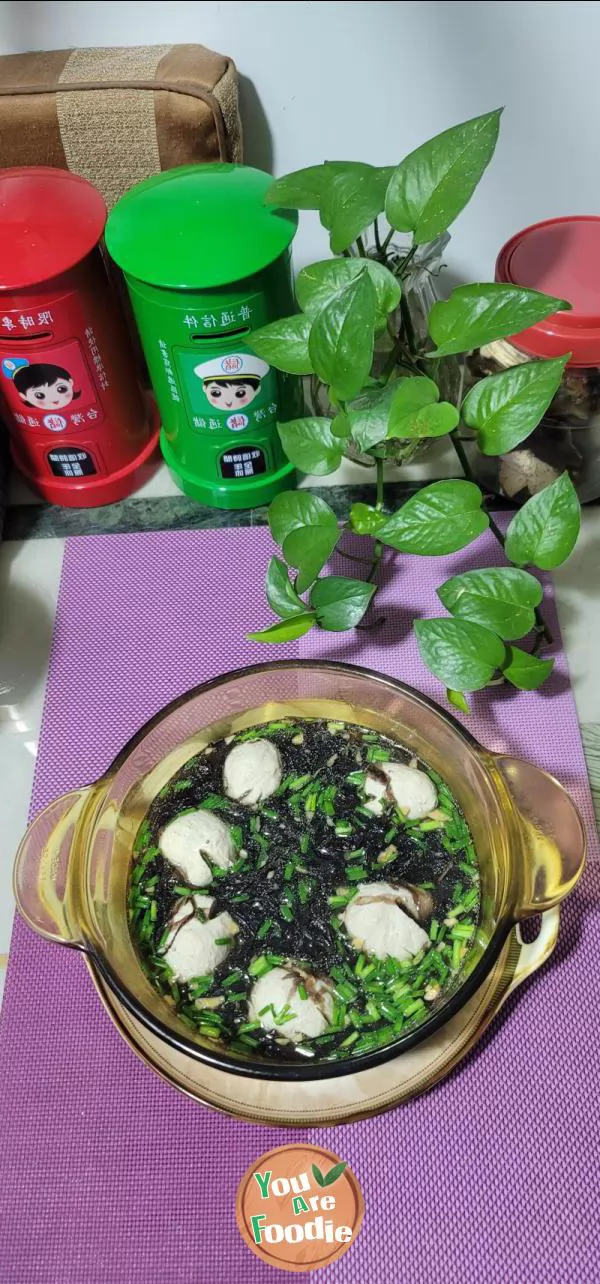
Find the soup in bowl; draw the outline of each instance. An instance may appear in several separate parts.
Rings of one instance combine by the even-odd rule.
[[[515,922],[557,904],[573,887],[582,870],[586,844],[579,814],[563,788],[543,771],[510,756],[487,753],[450,715],[415,691],[381,675],[336,663],[284,661],[227,674],[175,701],[133,738],[100,781],[52,803],[32,824],[17,857],[15,884],[20,913],[44,936],[81,948],[120,1003],[157,1036],[188,1055],[231,1072],[268,1078],[309,1079],[355,1072],[395,1056],[432,1034],[460,1008],[489,974]]]

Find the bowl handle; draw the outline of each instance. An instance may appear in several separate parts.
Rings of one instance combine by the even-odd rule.
[[[541,917],[539,933],[533,941],[526,943],[522,941],[518,924],[515,928],[521,946],[518,961],[510,983],[502,998],[502,1003],[527,979],[545,963],[551,955],[558,941],[560,912],[558,906],[544,912]]]
[[[555,778],[530,763],[507,755],[494,755],[494,763],[503,780],[514,806],[523,846],[524,858],[518,871],[519,884],[516,905],[516,919],[540,913],[557,905],[573,888],[583,872],[586,853],[586,835],[581,815],[567,792]]]
[[[39,813],[28,828],[18,850],[14,866],[13,883],[15,897],[20,914],[33,929],[46,939],[84,948],[77,925],[69,908],[68,888],[68,870],[77,823],[91,790],[84,788],[61,796]]]

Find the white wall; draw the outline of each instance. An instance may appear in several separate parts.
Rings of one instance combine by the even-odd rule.
[[[84,45],[201,42],[233,56],[241,73],[248,160],[279,173],[327,158],[392,163],[430,135],[468,117],[504,103],[506,108],[497,156],[472,203],[456,225],[450,259],[453,274],[464,279],[489,278],[497,249],[512,232],[535,220],[563,213],[600,212],[598,141],[600,137],[600,4],[593,0],[532,0],[479,3],[459,0],[371,3],[183,2],[164,0],[112,3],[4,1],[0,6],[0,49],[4,52]],[[326,253],[325,237],[313,215],[304,215],[295,253],[299,264]]]

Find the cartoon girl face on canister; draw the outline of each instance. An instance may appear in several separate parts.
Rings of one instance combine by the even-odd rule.
[[[12,381],[22,402],[28,407],[42,411],[53,411],[63,408],[80,397],[81,393],[75,387],[74,380],[68,371],[60,366],[47,363],[30,363],[24,359],[4,359],[2,366],[3,374]]]
[[[255,398],[260,390],[262,380],[270,368],[265,362],[249,353],[231,353],[224,356],[213,358],[194,367],[194,373],[202,382],[204,393],[211,407],[226,414],[248,407]]]

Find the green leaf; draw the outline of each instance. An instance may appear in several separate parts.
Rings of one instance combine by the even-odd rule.
[[[324,1187],[325,1185],[325,1179],[321,1171],[314,1162],[312,1165],[312,1171],[316,1181],[319,1186]]]
[[[289,173],[275,180],[266,193],[265,203],[283,208],[304,209],[320,209],[324,190],[331,182],[333,175],[327,173],[324,165],[320,164]]]
[[[293,617],[306,612],[305,604],[298,595],[290,581],[287,565],[274,555],[270,560],[266,576],[265,589],[268,602],[275,614],[284,619]]]
[[[324,1181],[324,1185],[327,1186],[332,1185],[343,1173],[347,1166],[347,1162],[339,1162],[331,1168],[325,1176]]]
[[[400,283],[384,265],[373,260],[361,258],[350,258],[330,259],[311,264],[300,271],[296,281],[296,296],[302,310],[312,319],[326,306],[337,293],[366,269],[374,286],[376,299],[376,310],[379,319],[384,320],[388,313],[398,306],[401,295]]]
[[[560,385],[568,355],[555,359],[528,362],[484,378],[472,388],[463,402],[462,415],[465,423],[476,431],[479,448],[485,455],[498,455],[510,451],[526,438],[540,422]]]
[[[435,360],[441,356],[468,351],[504,337],[514,335],[559,310],[569,309],[571,305],[565,301],[517,286],[498,283],[462,285],[453,290],[449,298],[434,304],[429,315],[429,332],[437,347],[435,351],[425,354]]]
[[[470,714],[470,707],[465,695],[464,692],[447,688],[446,695],[448,702],[465,714]]]
[[[374,170],[372,166],[364,162],[350,161],[326,161],[323,166],[324,172],[324,181],[319,209],[321,224],[331,233],[336,210],[343,199],[348,197],[356,186],[360,189],[360,180],[368,182]]]
[[[297,639],[309,631],[316,621],[315,613],[309,612],[284,620],[271,625],[260,631],[246,634],[248,640],[264,643],[283,643]]]
[[[375,314],[375,291],[366,269],[335,296],[327,306],[318,314],[313,323],[309,338],[309,355],[315,371],[324,382],[333,386],[339,398],[343,400],[351,399],[359,393],[370,371],[373,357]]]
[[[492,630],[505,640],[522,637],[532,629],[535,622],[534,608],[542,601],[543,591],[537,579],[525,571],[509,567],[470,571],[450,578],[436,591],[445,608],[454,615],[472,621]]]
[[[299,594],[304,592],[315,580],[336,546],[341,533],[333,510],[323,501],[306,491],[282,492],[272,503],[269,510],[269,523],[274,540],[282,546],[286,561],[298,570],[296,588]]]
[[[416,413],[410,424],[405,423],[397,435],[409,438],[436,438],[450,433],[457,427],[460,417],[456,407],[448,402],[442,402],[424,407]]]
[[[576,492],[568,473],[564,472],[549,486],[529,499],[525,505],[515,514],[507,530],[505,552],[510,561],[520,566],[530,563],[543,570],[555,569],[568,558],[576,543],[580,526],[580,507]]]
[[[252,331],[247,340],[248,346],[260,357],[274,367],[285,372],[299,375],[313,373],[309,352],[310,319],[302,315],[282,319]]]
[[[346,163],[346,169],[342,172],[342,163],[336,161],[336,173],[331,184],[327,187],[320,207],[322,222],[330,232],[330,247],[333,254],[339,254],[348,248],[372,221],[383,211],[387,187],[393,171],[393,167],[378,168],[359,163]],[[326,170],[330,167],[326,161]]]
[[[352,505],[350,512],[350,522],[352,530],[359,535],[374,535],[389,519],[381,512],[375,508],[361,502]]]
[[[469,621],[444,618],[415,620],[414,625],[421,656],[427,666],[446,686],[456,691],[475,691],[485,686],[505,661],[505,647],[501,640],[490,630]]]
[[[489,526],[489,517],[481,509],[482,493],[471,481],[438,481],[418,491],[377,531],[377,539],[399,551],[430,555],[441,555],[454,552],[464,547],[484,531]]]
[[[388,438],[420,438],[441,436],[453,430],[459,422],[459,414],[455,407],[446,402],[439,403],[439,389],[433,381],[423,376],[398,379],[392,387],[395,391],[391,403],[387,434]]]
[[[504,676],[516,687],[523,690],[533,690],[541,686],[551,673],[554,666],[554,659],[543,660],[518,648],[510,646],[507,650],[508,654],[508,661],[503,667]]]
[[[321,628],[332,631],[341,631],[355,627],[364,616],[377,586],[362,581],[333,575],[318,579],[311,592],[310,599],[311,606],[315,609],[318,623]]]
[[[306,491],[295,490],[280,493],[271,503],[268,513],[269,525],[274,541],[281,546],[289,533],[303,526],[322,525],[338,532],[336,515],[326,502]]]
[[[343,448],[338,438],[332,435],[331,428],[332,421],[328,418],[306,417],[278,425],[278,430],[282,445],[288,460],[304,472],[320,476],[326,475],[334,471],[340,464],[343,452]]]
[[[338,528],[333,532],[321,525],[294,530],[284,541],[283,552],[287,562],[298,570],[296,586],[299,593],[304,592],[315,580],[333,552],[340,536]]]
[[[339,412],[335,417],[331,424],[331,432],[334,437],[344,440],[349,437],[351,430],[351,425],[347,414],[343,412]]]
[[[353,439],[363,452],[386,439],[388,427],[390,411],[398,380],[387,385],[383,389],[379,388],[370,390],[361,395],[359,404],[354,403],[347,413]]]
[[[387,219],[396,230],[413,232],[416,245],[432,240],[446,230],[469,201],[493,154],[497,142],[501,109],[477,117],[444,131],[412,152],[396,167],[389,184],[385,205]]]

